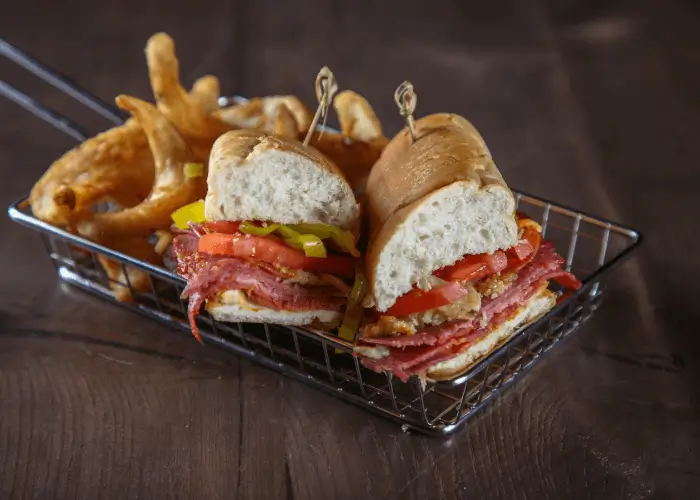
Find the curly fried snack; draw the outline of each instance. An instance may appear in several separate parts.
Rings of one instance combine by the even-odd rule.
[[[333,103],[340,123],[341,131],[342,135],[357,141],[363,141],[371,144],[377,141],[387,143],[388,139],[384,136],[381,125],[368,101],[358,94],[352,91],[343,91],[336,96]]]
[[[154,179],[154,163],[145,132],[139,122],[131,118],[123,125],[109,129],[68,152],[52,164],[33,188],[30,197],[30,204],[36,217],[55,226],[64,227],[74,224],[91,216],[93,205],[106,200],[113,201],[122,207],[132,207],[143,201],[151,190]],[[213,143],[223,133],[233,127],[212,116],[212,112],[218,108],[219,82],[214,76],[205,76],[196,81],[189,96],[179,83],[179,64],[175,55],[172,39],[164,34],[156,34],[149,40],[146,51],[153,90],[161,110],[185,139],[193,153],[195,161],[206,162]]]
[[[68,152],[52,164],[32,189],[29,200],[34,216],[55,226],[64,227],[90,215],[91,208],[96,202],[106,199],[110,199],[125,207],[134,206],[146,197],[153,183],[154,166],[146,135],[138,122],[132,119],[121,126],[115,127],[88,140],[84,143]]]
[[[125,265],[100,254],[98,258],[110,281],[110,287],[113,291],[115,298],[121,302],[127,302],[133,299],[129,286],[135,293],[144,292],[150,290],[151,284],[147,273],[133,266]],[[162,264],[161,258],[152,245],[143,237],[116,237],[106,236],[101,239],[100,243],[116,251],[127,254],[137,259],[153,264]]]
[[[219,105],[218,100],[220,96],[220,86],[218,78],[211,75],[207,75],[196,80],[190,93],[192,99],[205,113],[210,114],[219,109]]]
[[[299,133],[299,128],[296,119],[286,104],[282,103],[277,109],[273,124],[273,134],[279,137],[291,139],[296,139]]]
[[[210,138],[212,142],[232,127],[210,114],[212,106],[211,97],[213,84],[212,77],[207,77],[203,82],[201,78],[193,90],[194,96],[187,93],[180,83],[179,76],[179,63],[175,53],[175,44],[171,37],[164,33],[159,33],[154,35],[149,39],[145,50],[151,84],[158,109],[172,124],[176,124],[178,131],[185,137]],[[218,80],[216,86],[218,91]]]
[[[284,107],[291,113],[295,121],[297,129],[295,137],[307,131],[313,119],[313,114],[297,97],[290,95],[283,96],[270,96],[261,98],[257,97],[243,103],[224,108],[215,113],[219,118],[232,126],[239,128],[256,128],[268,133],[275,133],[277,116],[285,112],[280,110]]]
[[[152,190],[144,201],[137,205],[117,212],[98,213],[90,220],[81,221],[77,226],[80,233],[94,240],[98,240],[106,235],[134,235],[147,236],[159,229],[169,228],[171,221],[170,214],[180,207],[204,197],[206,193],[206,175],[188,178],[185,173],[185,164],[194,160],[194,155],[175,129],[155,107],[144,101],[128,96],[118,96],[117,103],[120,107],[130,111],[134,115],[146,132],[155,162],[155,179]]]

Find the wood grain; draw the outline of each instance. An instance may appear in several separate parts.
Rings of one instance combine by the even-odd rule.
[[[266,0],[254,2],[103,2],[34,0],[14,3],[0,18],[1,35],[108,100],[121,93],[150,97],[143,48],[148,35],[163,29],[175,38],[185,84],[208,72],[220,77],[223,89],[249,96],[292,92],[313,103],[313,80],[319,67],[329,64],[342,86],[362,93],[372,103],[390,134],[402,124],[390,95],[398,83],[410,78],[418,93],[418,114],[452,110],[468,116],[483,132],[504,176],[514,187],[638,227],[647,237],[641,252],[614,274],[605,304],[583,329],[470,421],[462,432],[443,440],[403,433],[397,425],[213,348],[201,348],[189,338],[59,283],[35,234],[0,218],[2,277],[0,284],[0,498],[196,498],[371,499],[488,498],[518,499],[691,498],[700,488],[700,377],[699,291],[697,200],[700,116],[700,10],[694,2],[675,0],[443,2],[305,2],[304,7]],[[6,101],[0,105],[0,200],[4,206],[25,193],[52,160],[72,145],[70,140]],[[5,61],[0,61],[1,78],[98,131],[107,125]]]

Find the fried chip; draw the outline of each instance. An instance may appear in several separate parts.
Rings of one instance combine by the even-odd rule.
[[[58,227],[65,227],[92,216],[94,204],[110,199],[123,207],[132,207],[143,201],[151,190],[154,178],[154,163],[145,132],[139,122],[131,118],[123,125],[115,127],[88,140],[65,154],[51,165],[33,188],[30,195],[30,204],[35,217]],[[166,34],[157,34],[149,40],[147,51],[150,73],[154,92],[159,98],[159,107],[184,138],[193,152],[195,161],[206,162],[214,141],[224,132],[233,128],[210,115],[218,108],[219,84],[217,77],[205,76],[196,81],[189,96],[183,89],[179,81],[179,66],[172,41]]]
[[[215,114],[219,118],[232,126],[240,128],[255,128],[271,134],[275,134],[276,120],[282,107],[286,107],[295,120],[297,131],[294,138],[309,129],[313,116],[309,109],[296,96],[286,95],[282,96],[255,97],[246,102],[223,108]],[[285,132],[290,129],[286,128]]]
[[[279,137],[290,139],[296,139],[299,133],[299,127],[294,116],[287,106],[283,102],[277,109],[276,116],[274,117],[273,128],[273,134]]]
[[[218,78],[211,75],[207,75],[196,80],[191,90],[190,95],[195,103],[207,114],[211,114],[219,109],[220,86]]]
[[[132,119],[121,126],[115,127],[88,140],[65,154],[52,164],[32,189],[29,200],[34,216],[55,226],[64,227],[90,215],[93,205],[104,199],[110,199],[125,207],[136,205],[147,196],[153,183],[154,167],[146,136],[138,122]]]
[[[368,143],[372,143],[376,141],[383,142],[388,140],[383,133],[381,125],[368,101],[358,94],[348,90],[340,93],[336,96],[333,103],[340,123],[341,131],[342,135],[356,141],[360,141]]]
[[[96,241],[104,235],[136,235],[147,236],[159,229],[168,228],[171,223],[170,214],[180,207],[204,197],[206,193],[206,175],[190,178],[185,175],[184,168],[185,163],[193,161],[194,155],[176,130],[154,106],[144,101],[128,96],[118,96],[117,103],[120,107],[131,112],[145,130],[155,163],[155,180],[151,191],[144,201],[137,205],[117,212],[98,213],[90,220],[83,221],[78,224],[78,232]]]
[[[190,137],[209,138],[213,141],[232,127],[210,114],[212,106],[211,99],[211,91],[214,83],[209,76],[204,81],[200,80],[194,89],[194,95],[188,94],[182,86],[179,79],[179,63],[175,53],[175,44],[171,37],[164,33],[159,33],[154,35],[148,40],[146,48],[146,55],[150,79],[158,109],[177,129],[183,136]],[[218,80],[216,85],[218,89]]]
[[[132,266],[110,259],[104,255],[99,255],[98,259],[109,279],[109,284],[115,298],[121,302],[130,302],[134,299],[131,292],[137,293],[149,291],[152,287],[147,272]],[[158,265],[162,264],[162,260],[147,239],[143,237],[117,237],[105,236],[98,242],[116,251],[129,255],[139,260]]]

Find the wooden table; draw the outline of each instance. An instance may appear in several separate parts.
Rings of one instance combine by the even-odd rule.
[[[698,330],[700,135],[700,10],[692,1],[603,1],[399,2],[307,2],[303,8],[288,2],[168,2],[14,1],[3,10],[0,33],[41,60],[57,68],[106,100],[123,93],[150,98],[143,48],[148,35],[163,29],[175,37],[185,84],[208,72],[220,76],[223,88],[246,95],[294,93],[313,103],[312,83],[319,66],[330,65],[341,84],[367,96],[391,134],[401,125],[390,96],[397,84],[408,77],[418,90],[418,115],[447,110],[465,114],[480,128],[510,185],[636,227],[647,236],[642,250],[614,273],[605,305],[576,335],[468,423],[467,428],[444,441],[401,432],[396,425],[214,348],[201,348],[192,339],[59,283],[35,234],[1,219],[0,350],[0,498],[403,498],[694,498],[700,490],[700,338]],[[54,158],[73,145],[70,140],[8,101],[0,103],[0,198],[3,206],[25,193]],[[1,77],[57,109],[72,112],[97,131],[106,125],[3,60]]]

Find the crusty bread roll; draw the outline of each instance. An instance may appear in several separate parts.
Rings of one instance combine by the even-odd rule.
[[[472,365],[482,359],[506,341],[523,326],[534,321],[546,313],[556,305],[556,295],[547,289],[545,284],[542,290],[531,298],[528,303],[521,307],[506,321],[469,347],[466,351],[450,359],[440,362],[427,371],[427,378],[434,380],[447,380],[467,371]]]
[[[283,139],[253,130],[235,130],[222,135],[214,144],[210,157],[208,177],[208,193],[205,200],[205,215],[208,220],[260,220],[286,224],[307,223],[322,223],[346,229],[352,227],[358,217],[358,208],[351,188],[338,168],[319,152],[292,139]]]
[[[467,120],[457,115],[444,113],[427,116],[415,122],[417,140],[413,143],[406,128],[391,140],[370,173],[366,191],[370,224],[370,244],[366,261],[371,297],[378,311],[386,311],[402,295],[410,291],[414,284],[421,284],[437,269],[454,263],[467,254],[489,253],[512,247],[517,241],[517,227],[514,215],[515,206],[514,197],[501,176],[481,136]]]
[[[227,322],[270,323],[276,324],[301,326],[318,322],[328,324],[339,323],[343,315],[337,311],[322,310],[294,311],[275,310],[255,304],[239,290],[231,290],[225,292],[219,300],[211,300],[207,302],[206,309],[216,321]]]

